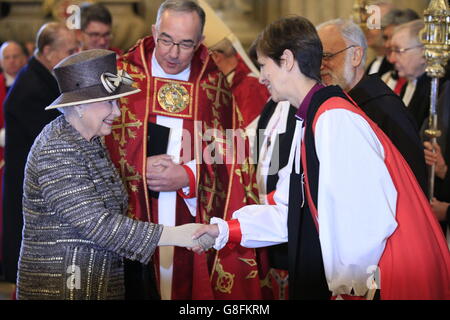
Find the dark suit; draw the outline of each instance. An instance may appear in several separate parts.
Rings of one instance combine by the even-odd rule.
[[[16,282],[17,266],[21,241],[23,223],[22,206],[22,201],[24,174],[25,165],[29,151],[35,139],[45,125],[49,123],[60,114],[57,110],[46,111],[43,109],[59,96],[59,90],[55,77],[33,56],[19,74],[4,103],[6,137],[3,204],[4,220],[4,263],[5,279],[10,282]]]
[[[410,102],[407,107],[410,112],[414,118],[417,124],[418,128],[422,128],[421,127],[427,118],[429,114],[430,102],[431,82],[431,78],[424,73],[417,79],[416,87]],[[399,95],[403,98],[407,86],[405,85],[403,89]]]
[[[374,73],[377,75],[381,77],[383,74],[394,69],[394,66],[388,61],[386,57],[384,57],[381,64],[379,69],[377,73]],[[367,67],[365,74],[368,75],[369,75],[369,71],[376,60],[375,58]]]
[[[448,81],[442,86],[441,95],[437,106],[439,124],[438,129],[442,131],[441,137],[437,137],[437,141],[441,148],[441,151],[447,165],[450,166],[450,140],[449,136],[450,116],[450,82]],[[450,173],[448,172],[443,180],[437,177],[435,179],[435,184],[434,195],[439,201],[448,202],[450,203]],[[450,226],[450,206],[447,212],[446,221],[440,222],[445,232],[446,226]]]
[[[418,126],[400,98],[376,75],[370,75],[363,78],[349,93],[351,97],[361,108],[383,131],[387,135],[403,156],[408,163],[425,193],[427,189],[427,171],[424,156],[423,146],[420,139]]]

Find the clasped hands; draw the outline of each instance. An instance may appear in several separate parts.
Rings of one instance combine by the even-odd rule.
[[[147,158],[146,173],[146,177],[148,188],[153,191],[159,192],[176,191],[181,188],[189,186],[189,176],[183,167],[179,164],[174,162],[172,156],[166,154],[162,155],[152,156]]]
[[[213,247],[215,243],[215,240],[219,234],[219,231],[217,225],[206,225],[195,223],[191,223],[173,227],[165,225],[157,246],[175,246],[184,247],[199,254]]]
[[[219,232],[217,225],[207,225],[192,223],[174,227],[165,226],[158,245],[163,246],[178,246],[185,247],[199,254],[213,247]],[[149,189],[156,192],[175,191],[189,185],[189,177],[185,170],[181,165],[174,162],[172,157],[168,155],[158,155],[147,158],[146,174],[147,184]]]

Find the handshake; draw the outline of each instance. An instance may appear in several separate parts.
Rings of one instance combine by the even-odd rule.
[[[215,240],[219,234],[217,225],[206,225],[195,223],[191,223],[173,227],[164,226],[158,245],[159,246],[174,246],[185,247],[192,250],[197,253],[201,253],[213,247],[215,243]]]

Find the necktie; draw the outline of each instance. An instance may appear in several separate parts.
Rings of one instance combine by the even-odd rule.
[[[395,93],[400,96],[403,88],[407,82],[407,79],[402,77],[398,77],[400,78],[398,79],[395,87],[394,90]]]

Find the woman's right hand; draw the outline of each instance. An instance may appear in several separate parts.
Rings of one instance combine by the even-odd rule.
[[[199,253],[207,250],[213,247],[215,242],[215,237],[210,236],[208,233],[202,233],[195,237],[193,235],[198,233],[198,232],[204,225],[197,223],[190,223],[177,226],[164,226],[161,236],[158,242],[158,246],[175,246],[184,247],[190,250],[191,248],[199,249]],[[197,252],[196,250],[193,251]]]

